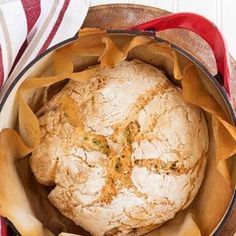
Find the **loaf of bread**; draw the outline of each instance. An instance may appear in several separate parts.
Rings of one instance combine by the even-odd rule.
[[[131,233],[138,235],[145,233],[174,217],[177,212],[187,207],[193,200],[201,184],[203,178],[208,148],[208,133],[206,121],[203,112],[198,107],[185,103],[182,97],[180,89],[171,84],[163,72],[152,66],[137,60],[122,62],[114,68],[98,68],[97,72],[88,80],[76,82],[72,80],[46,104],[41,109],[39,119],[41,134],[41,142],[30,158],[31,169],[39,183],[53,188],[48,197],[52,204],[63,214],[88,231],[93,235],[126,235]]]

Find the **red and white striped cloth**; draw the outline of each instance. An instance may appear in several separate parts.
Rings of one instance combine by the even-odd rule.
[[[0,86],[8,79],[14,80],[14,79],[24,67],[38,55],[45,51],[48,48],[58,43],[75,35],[81,26],[88,11],[88,0],[0,0]]]

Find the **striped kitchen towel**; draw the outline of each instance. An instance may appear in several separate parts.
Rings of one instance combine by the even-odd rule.
[[[88,11],[88,0],[0,0],[0,86],[7,80],[12,81],[27,64],[40,54],[50,47],[75,35],[78,30],[81,26]]]

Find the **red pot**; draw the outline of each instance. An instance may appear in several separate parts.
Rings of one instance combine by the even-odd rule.
[[[231,103],[230,79],[228,56],[225,42],[220,32],[215,25],[214,25],[204,17],[190,13],[178,13],[161,17],[137,26],[135,26],[127,30],[108,30],[109,33],[114,34],[144,35],[154,38],[157,42],[166,41],[156,36],[155,32],[167,29],[180,28],[189,30],[195,32],[207,42],[211,48],[215,56],[218,73],[213,76],[203,64],[187,52],[175,45],[171,43],[170,44],[174,50],[195,64],[198,69],[204,76],[206,80],[207,89],[212,92],[213,95],[227,114],[232,124],[236,125],[236,118],[233,107]],[[13,99],[11,97],[14,90],[15,93],[17,85],[24,79],[25,74],[34,67],[36,63],[40,62],[45,57],[57,48],[69,43],[77,39],[77,35],[49,49],[30,63],[18,76],[14,81],[7,81],[2,90],[0,96],[0,117],[6,114],[3,111],[5,107],[11,103]],[[236,202],[236,192],[235,190],[228,205],[228,208],[212,234],[215,235],[219,232],[226,221]],[[8,236],[7,228],[2,217],[1,219],[0,224],[0,236]]]

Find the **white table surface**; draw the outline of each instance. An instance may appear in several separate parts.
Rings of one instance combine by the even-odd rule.
[[[131,3],[152,6],[164,9],[173,12],[192,12],[200,14],[206,17],[211,20],[217,25],[219,29],[221,29],[227,42],[229,51],[236,60],[236,30],[234,25],[236,24],[236,0],[199,0],[201,1],[193,0],[90,0],[90,4],[91,6],[103,4],[114,3]]]

